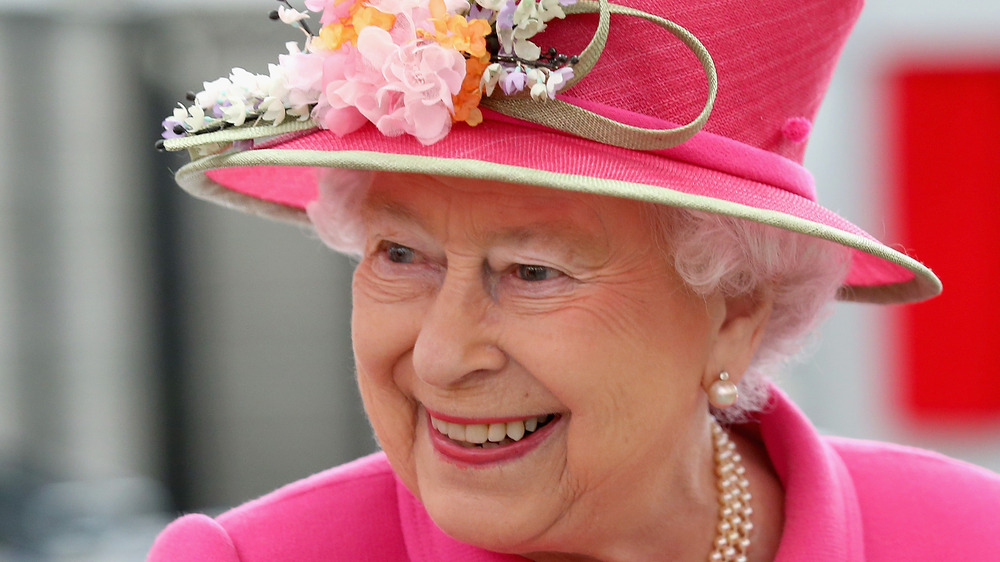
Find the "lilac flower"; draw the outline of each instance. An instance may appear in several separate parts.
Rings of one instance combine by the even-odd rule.
[[[470,9],[467,18],[469,20],[478,19],[482,19],[489,20],[492,16],[494,12],[490,9],[481,7],[477,4],[474,4]]]
[[[161,136],[165,139],[183,138],[186,134],[179,134],[175,131],[175,127],[183,123],[179,120],[175,120],[175,117],[169,117],[162,122],[162,126],[164,130]]]
[[[548,97],[550,99],[555,99],[557,93],[565,86],[567,82],[573,78],[574,74],[573,68],[570,66],[566,66],[551,72],[548,77],[545,83]]]
[[[524,89],[527,81],[527,76],[519,67],[508,71],[502,82],[501,87],[506,95],[510,95],[514,93],[519,92]]]
[[[516,0],[507,0],[506,2],[498,13],[496,22],[498,27],[513,28],[514,24],[513,15],[517,7],[517,3]]]
[[[186,119],[188,118],[189,114],[183,105],[179,104],[177,108],[175,108],[173,114],[165,119],[162,123],[164,131],[161,136],[165,139],[169,139],[183,137],[186,133],[177,134],[174,129],[179,125],[184,125]]]

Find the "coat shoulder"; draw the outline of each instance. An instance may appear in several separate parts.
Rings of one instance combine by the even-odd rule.
[[[168,526],[157,539],[149,555],[148,562],[211,561],[235,562],[284,561],[309,562],[336,559],[365,560],[403,560],[407,559],[401,531],[395,478],[383,454],[376,454],[317,474],[284,487],[229,511],[214,519],[201,515],[186,515]]]
[[[1000,549],[1000,519],[995,512],[1000,502],[1000,475],[980,467],[925,450],[890,444],[831,437],[828,442],[837,452],[850,474],[857,495],[863,521],[867,558],[871,560],[892,560],[911,549],[918,548],[924,559],[947,559],[959,552],[965,552],[974,559],[981,555],[995,556]]]
[[[192,562],[239,562],[240,558],[227,531],[213,519],[203,514],[188,514],[172,522],[157,538],[147,558],[147,562],[174,562],[182,560]]]

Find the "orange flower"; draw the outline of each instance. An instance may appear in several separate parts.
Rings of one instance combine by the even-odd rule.
[[[475,58],[480,58],[487,55],[486,44],[486,37],[491,33],[491,27],[487,20],[479,19],[468,20],[463,16],[448,14],[443,0],[430,0],[429,5],[435,30],[433,34],[423,30],[419,32],[422,37],[431,38],[441,45],[470,55]]]
[[[352,7],[352,24],[357,33],[366,27],[371,26],[375,26],[387,31],[391,29],[395,23],[395,15],[385,13],[373,7],[356,4]]]
[[[391,29],[395,23],[395,15],[384,13],[373,7],[365,5],[360,2],[355,2],[350,8],[348,16],[325,26],[320,30],[317,47],[324,50],[338,50],[345,42],[356,45],[359,32],[369,26],[375,26],[387,31]]]
[[[339,49],[343,44],[347,43],[356,44],[357,38],[357,32],[353,26],[344,24],[339,22],[335,22],[325,26],[321,29],[318,38],[313,40],[315,46],[323,50],[327,50],[331,51]]]
[[[481,77],[490,63],[488,54],[484,56],[476,58],[469,57],[466,61],[467,71],[460,92],[453,97],[455,111],[453,122],[465,122],[471,126],[475,126],[482,122],[483,118],[482,113],[478,106],[482,98]]]

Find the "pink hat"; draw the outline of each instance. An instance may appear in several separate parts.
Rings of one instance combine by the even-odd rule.
[[[320,34],[308,37],[305,52],[292,45],[265,77],[235,68],[231,76],[211,83],[165,121],[166,150],[190,150],[193,161],[177,172],[177,183],[195,195],[252,213],[305,223],[304,206],[316,199],[319,167],[422,173],[503,181],[628,198],[740,217],[840,243],[855,250],[841,299],[905,303],[938,295],[941,283],[927,267],[881,242],[817,203],[812,175],[801,165],[809,131],[841,50],[862,6],[862,0],[658,0],[653,2],[585,0],[305,0],[309,9],[322,12]],[[283,5],[271,17],[308,30],[306,14]]]

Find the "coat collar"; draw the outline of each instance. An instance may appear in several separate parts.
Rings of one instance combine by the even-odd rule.
[[[759,430],[768,454],[785,491],[785,522],[776,562],[817,560],[862,562],[865,558],[860,508],[852,479],[841,458],[832,447],[823,440],[806,417],[783,392],[772,386],[770,404],[766,411],[758,417],[760,423]]]

